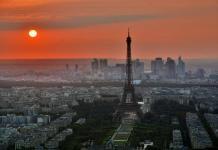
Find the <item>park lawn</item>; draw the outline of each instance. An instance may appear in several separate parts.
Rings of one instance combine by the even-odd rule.
[[[153,141],[155,146],[159,147],[161,149],[170,143],[170,139],[171,135],[172,127],[169,125],[152,124],[146,124],[140,123],[142,124],[136,124],[131,135],[130,140],[131,145],[136,146],[137,146],[139,142],[141,142],[145,140],[149,140]]]

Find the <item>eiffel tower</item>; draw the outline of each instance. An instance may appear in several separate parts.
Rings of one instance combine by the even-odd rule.
[[[133,83],[132,65],[131,47],[132,38],[131,40],[129,29],[128,31],[128,35],[126,39],[127,47],[127,51],[126,68],[126,77],[125,82],[124,89],[120,104],[119,105],[115,113],[115,117],[120,120],[124,117],[126,113],[135,113],[139,119],[141,115],[141,112],[140,107],[138,104],[135,97],[135,89]]]

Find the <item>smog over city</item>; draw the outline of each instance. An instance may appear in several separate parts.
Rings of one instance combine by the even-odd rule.
[[[0,0],[0,150],[193,150],[197,149],[208,150],[218,149],[218,10],[218,0],[212,0],[128,0]]]

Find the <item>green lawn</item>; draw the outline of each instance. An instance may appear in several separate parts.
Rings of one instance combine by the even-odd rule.
[[[135,147],[136,146],[137,146],[139,142],[141,142],[145,140],[149,140],[153,141],[155,146],[161,149],[162,149],[166,146],[168,146],[170,142],[171,132],[172,129],[171,126],[167,125],[151,124],[144,124],[140,123],[142,124],[136,124],[131,135],[130,140],[131,145]]]

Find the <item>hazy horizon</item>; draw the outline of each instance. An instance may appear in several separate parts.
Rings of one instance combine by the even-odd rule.
[[[54,69],[54,68],[59,69],[65,69],[65,65],[67,64],[72,67],[73,66],[76,64],[80,65],[80,67],[89,66],[91,65],[92,58],[81,59],[77,58],[78,59],[24,59],[4,60],[0,59],[0,69],[4,69],[13,71],[14,70],[10,68],[13,66],[15,68],[19,67],[20,69],[29,70],[34,70],[38,68],[45,68],[49,69],[50,67]],[[187,71],[190,70],[195,70],[199,68],[203,68],[204,69],[210,73],[211,71],[213,72],[217,72],[218,70],[218,59],[184,59],[185,62],[187,66]],[[124,59],[112,59],[108,58],[108,64],[113,66],[114,65],[118,63],[124,63],[127,61]],[[145,63],[145,70],[150,70],[151,64],[151,60],[153,59],[140,59],[141,61]],[[164,58],[165,63],[166,62],[166,58]],[[177,64],[177,59],[175,59],[175,60]]]

